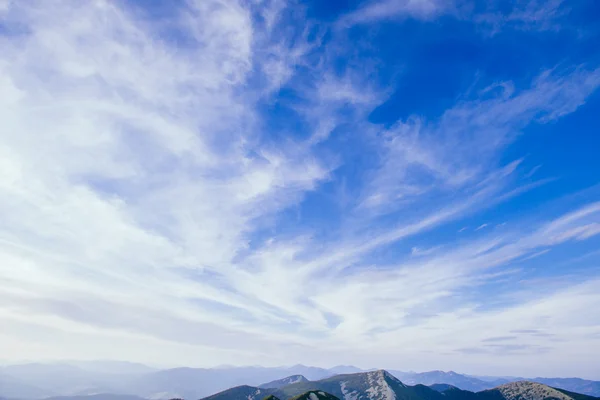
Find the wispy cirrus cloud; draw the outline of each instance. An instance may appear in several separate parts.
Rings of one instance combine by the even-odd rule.
[[[493,35],[505,29],[546,31],[551,30],[558,30],[562,28],[561,22],[570,10],[563,0],[540,1],[536,0],[518,0],[511,2],[494,1],[480,2],[470,2],[458,0],[375,0],[366,3],[357,9],[342,16],[338,22],[339,27],[349,27],[357,25],[371,24],[383,21],[399,21],[409,18],[427,21],[443,15],[449,15],[461,20],[468,20],[480,26]]]
[[[369,2],[361,8],[346,15],[338,22],[343,26],[367,23],[372,23],[378,21],[410,17],[420,19],[427,19],[432,18],[450,9],[454,6],[453,1],[445,0],[383,0]]]
[[[451,109],[445,111],[438,121],[424,121],[416,116],[400,122],[381,134],[385,147],[382,165],[371,178],[361,206],[371,208],[382,206],[389,211],[391,202],[401,204],[415,198],[420,198],[433,192],[439,197],[446,191],[468,188],[496,183],[510,175],[519,162],[511,164],[500,173],[490,173],[499,167],[497,161],[503,150],[516,140],[524,128],[533,123],[547,123],[576,110],[600,84],[600,70],[577,68],[568,72],[547,71],[536,77],[529,88],[517,91],[512,83],[506,82],[496,86],[502,89],[489,99],[466,100],[458,103]],[[488,93],[493,88],[487,87],[480,94]]]

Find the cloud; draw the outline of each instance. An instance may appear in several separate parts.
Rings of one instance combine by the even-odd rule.
[[[328,169],[300,145],[272,146],[256,142],[254,100],[236,89],[246,84],[255,57],[250,13],[236,4],[190,3],[176,13],[176,25],[169,27],[171,35],[186,35],[185,52],[158,38],[162,21],[135,20],[134,12],[106,2],[83,5],[63,1],[45,12],[15,4],[8,10],[10,20],[28,27],[28,33],[9,37],[3,53],[3,144],[3,192],[2,277],[12,282],[7,301],[21,304],[17,312],[55,315],[84,324],[153,333],[162,338],[183,340],[155,324],[172,317],[172,326],[208,322],[233,330],[237,324],[217,307],[196,306],[197,300],[225,305],[231,312],[252,311],[267,318],[258,300],[248,301],[230,284],[246,274],[232,266],[233,256],[246,248],[253,221],[294,204],[319,181],[327,178]],[[114,321],[100,319],[120,303],[123,317],[113,313]],[[61,24],[62,17],[76,13],[78,25]],[[124,315],[140,315],[129,322]],[[79,306],[70,307],[77,298]]]
[[[0,60],[1,120],[0,170],[0,318],[6,322],[0,335],[0,350],[10,358],[125,358],[183,364],[329,363],[392,364],[401,356],[419,366],[457,362],[456,352],[470,355],[469,362],[482,362],[490,353],[509,352],[526,366],[529,353],[554,360],[570,354],[583,366],[596,342],[599,322],[577,311],[599,309],[598,278],[565,280],[559,289],[545,280],[531,281],[518,263],[556,247],[592,243],[600,232],[600,207],[593,196],[553,212],[510,220],[509,228],[453,236],[461,226],[475,226],[467,218],[511,200],[545,181],[520,182],[523,160],[505,161],[504,152],[531,124],[546,124],[577,111],[600,84],[600,72],[592,67],[546,70],[527,83],[501,82],[494,90],[463,98],[436,117],[413,116],[386,127],[369,121],[369,114],[391,91],[373,77],[372,70],[354,61],[340,67],[347,43],[318,23],[290,33],[284,3],[272,2],[249,6],[232,1],[185,2],[166,13],[108,2],[11,3],[4,10],[8,22]],[[446,2],[380,2],[365,14],[375,20],[389,12],[429,18],[447,7]],[[332,211],[334,187],[347,166],[365,166],[366,174],[348,178],[346,209]],[[516,343],[481,346],[476,344],[510,339]]]
[[[355,11],[344,16],[338,23],[344,26],[356,24],[371,23],[376,21],[410,17],[420,19],[428,19],[436,16],[449,9],[452,5],[452,1],[444,0],[383,0],[379,1],[374,1]]]
[[[339,27],[348,27],[385,21],[400,21],[410,18],[427,21],[443,16],[451,16],[460,20],[466,20],[474,23],[488,33],[492,35],[507,29],[527,31],[536,31],[559,30],[563,28],[564,18],[569,11],[562,0],[541,1],[537,0],[517,0],[512,2],[490,1],[475,5],[469,2],[457,0],[374,0],[355,10],[342,16],[337,23]]]
[[[494,4],[485,11],[475,16],[474,20],[479,23],[488,28],[492,34],[498,33],[501,29],[510,28],[520,30],[534,30],[538,31],[557,30],[561,29],[561,20],[569,11],[564,5],[564,0],[554,0],[546,1],[530,0],[528,1],[519,1],[512,3],[508,9],[501,10],[498,4]]]
[[[516,336],[500,336],[498,337],[492,337],[484,339],[483,342],[492,342],[505,341],[509,341],[519,338]]]
[[[600,70],[579,67],[568,71],[548,70],[536,77],[529,87],[519,90],[504,91],[487,99],[464,100],[444,112],[437,121],[427,122],[416,116],[409,117],[406,121],[401,121],[381,133],[383,159],[380,167],[371,175],[359,206],[376,212],[379,207],[389,212],[397,205],[403,207],[413,199],[431,196],[442,199],[444,195],[460,190],[471,191],[475,188],[499,186],[509,179],[522,160],[515,161],[501,168],[498,164],[499,157],[506,148],[518,138],[524,128],[533,123],[545,124],[576,110],[600,84]]]
[[[515,330],[509,331],[512,333],[537,333],[540,331],[536,329],[517,329],[519,330]]]

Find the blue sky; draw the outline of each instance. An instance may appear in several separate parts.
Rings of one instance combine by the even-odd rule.
[[[577,376],[599,379],[597,364],[600,354],[600,90],[600,4],[595,1],[515,1],[407,0],[310,2],[205,0],[201,1],[50,2],[0,0],[0,120],[0,321],[0,353],[6,361],[72,359],[124,359],[168,366],[339,364],[410,370],[451,369],[468,373],[536,376]]]

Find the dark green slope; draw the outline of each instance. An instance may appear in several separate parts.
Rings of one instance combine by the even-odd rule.
[[[439,392],[445,392],[443,391],[454,389],[458,389],[457,387],[449,384],[443,383],[435,383],[437,384],[433,384],[427,385],[431,388]]]
[[[449,385],[445,385],[448,386],[444,391],[440,383],[436,385],[432,385],[431,387],[437,390],[439,390],[444,397],[445,400],[479,400],[478,397],[479,393],[475,393],[470,391],[460,389],[456,387]]]
[[[290,400],[340,400],[339,398],[328,393],[321,391],[310,391],[294,397]]]
[[[272,395],[269,395],[262,400],[280,400],[279,398],[271,394]]]
[[[558,388],[553,388],[556,390],[564,394],[565,394],[575,400],[598,400],[599,398],[584,394],[572,392],[570,391]]]
[[[249,386],[244,385],[231,388],[226,390],[210,396],[203,399],[204,400],[261,400],[266,397],[273,394],[277,391],[274,389],[265,389]]]

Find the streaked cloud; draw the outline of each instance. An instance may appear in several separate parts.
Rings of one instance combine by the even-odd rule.
[[[156,10],[148,5],[95,2],[9,2],[1,7],[4,26],[0,62],[0,171],[0,319],[0,352],[7,358],[124,358],[173,364],[351,364],[395,368],[400,358],[414,369],[470,369],[497,354],[506,354],[488,372],[498,373],[520,364],[515,374],[546,373],[555,360],[573,359],[563,370],[578,374],[591,371],[600,332],[600,316],[580,311],[600,309],[599,279],[594,248],[600,233],[600,205],[597,188],[566,190],[551,198],[535,198],[520,211],[515,202],[546,185],[561,185],[543,173],[548,162],[528,161],[537,146],[529,144],[527,154],[512,147],[521,140],[540,141],[534,129],[549,129],[585,109],[600,84],[600,70],[594,62],[550,65],[519,77],[477,82],[441,110],[378,121],[371,114],[390,99],[396,82],[379,69],[382,55],[357,47],[336,24],[309,18],[310,13],[282,2],[240,3],[232,0],[187,2]],[[371,2],[343,16],[348,24],[365,25],[400,15],[425,21],[462,8],[448,1]],[[535,7],[534,1],[518,15],[529,24],[559,15],[560,2]],[[586,253],[585,268],[570,271],[556,267],[573,259]]]

